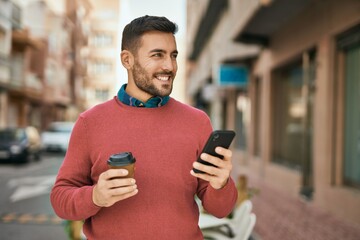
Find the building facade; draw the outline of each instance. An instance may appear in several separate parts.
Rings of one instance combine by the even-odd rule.
[[[16,24],[20,24],[20,21],[15,22],[12,15],[12,8],[15,7],[12,2],[8,1],[0,1],[0,127],[6,126],[7,122],[7,104],[8,100],[7,93],[7,87],[10,81],[10,63],[11,45],[12,29],[16,28]]]
[[[93,8],[93,6],[89,0],[79,0],[75,1],[71,0],[66,0],[66,15],[69,22],[70,34],[71,34],[70,41],[70,51],[71,61],[69,62],[70,66],[70,89],[71,103],[67,110],[67,119],[73,121],[78,117],[79,113],[85,110],[87,106],[86,94],[86,90],[85,86],[88,75],[87,70],[89,55],[89,51],[88,47],[90,34],[90,14]]]
[[[21,0],[1,0],[0,41],[0,127],[34,126],[41,130],[45,129],[53,121],[74,121],[79,113],[85,109],[83,84],[86,73],[86,56],[83,52],[83,48],[87,45],[86,24],[86,18],[90,10],[91,6],[87,0],[53,2],[42,0],[25,1]],[[60,10],[53,7],[60,6]]]
[[[117,92],[117,63],[120,56],[120,44],[118,39],[119,23],[119,6],[120,2],[117,0],[106,0],[102,1],[92,0],[93,9],[90,18],[90,34],[88,42],[88,55],[87,74],[88,76],[85,83],[86,99],[86,107],[88,108],[112,98]]]
[[[335,1],[305,0],[254,0],[202,1],[188,1],[188,30],[189,34],[188,47],[188,94],[193,104],[206,110],[210,115],[214,123],[214,128],[236,129],[237,136],[233,147],[235,151],[235,164],[239,166],[236,174],[246,174],[250,177],[265,181],[275,188],[295,198],[305,198],[313,204],[342,218],[348,219],[356,224],[360,224],[360,170],[360,108],[356,106],[360,101],[360,2],[356,0]]]
[[[0,114],[0,123],[1,127],[12,126],[25,126],[29,124],[39,128],[41,127],[41,101],[43,90],[43,66],[40,61],[38,66],[34,66],[31,62],[43,53],[43,45],[41,41],[31,36],[29,31],[23,28],[23,9],[12,1],[1,1],[1,14],[2,20],[8,20],[11,26],[7,28],[3,25],[1,45],[3,62],[1,72]]]

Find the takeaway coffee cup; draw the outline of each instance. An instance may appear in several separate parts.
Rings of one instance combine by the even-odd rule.
[[[131,152],[122,152],[120,153],[119,153],[111,155],[108,161],[108,164],[109,168],[114,169],[124,169],[128,170],[128,175],[119,177],[120,178],[134,178],[135,164],[136,160],[133,156]]]

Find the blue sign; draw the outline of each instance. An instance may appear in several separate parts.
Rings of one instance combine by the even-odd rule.
[[[222,86],[234,86],[245,87],[248,85],[249,79],[249,70],[245,66],[233,65],[221,65],[219,69],[219,85]]]

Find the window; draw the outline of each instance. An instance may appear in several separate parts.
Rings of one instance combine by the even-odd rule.
[[[344,143],[344,181],[350,185],[360,185],[360,109],[358,105],[360,102],[360,72],[359,68],[360,64],[360,43],[359,45],[345,51],[345,99],[345,122],[344,130],[345,134]]]
[[[104,101],[108,100],[109,96],[109,90],[101,89],[96,89],[95,92],[95,97],[97,100]]]
[[[255,105],[253,109],[254,109],[254,115],[255,113],[254,120],[254,127],[255,125],[254,134],[254,155],[257,156],[261,156],[261,139],[262,126],[261,122],[262,116],[262,107],[261,103],[262,95],[262,87],[261,80],[260,78],[256,78],[254,84],[254,92],[255,90],[254,97],[254,103]]]
[[[237,93],[236,106],[235,120],[236,120],[235,130],[237,134],[235,144],[236,142],[236,148],[243,150],[246,150],[247,144],[247,130],[249,129],[250,117],[251,110],[250,107],[250,100],[246,91],[241,91]]]
[[[341,58],[340,64],[342,69],[340,77],[344,83],[343,84],[344,93],[338,96],[342,96],[343,108],[343,140],[343,155],[342,153],[343,161],[343,171],[342,175],[344,185],[360,188],[360,110],[359,106],[360,100],[360,68],[359,70],[360,62],[360,24],[340,36],[338,40],[339,57]]]
[[[273,132],[272,161],[292,168],[306,170],[309,175],[312,158],[312,117],[313,95],[312,88],[315,78],[315,51],[308,53],[304,53],[302,58],[293,63],[275,70],[273,74],[273,85],[272,98],[273,110],[272,115]]]
[[[97,60],[99,61],[94,61],[89,64],[89,73],[92,74],[99,75],[104,74],[108,74],[112,72],[112,67],[113,69],[112,63],[105,61]]]
[[[7,44],[6,34],[6,30],[4,29],[0,26],[0,53],[5,54],[6,54]]]
[[[111,33],[97,32],[99,33],[95,33],[90,39],[90,45],[96,47],[108,47],[113,45],[114,41],[113,42],[113,37]]]

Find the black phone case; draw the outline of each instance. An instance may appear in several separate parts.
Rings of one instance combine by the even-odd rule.
[[[218,146],[225,148],[229,148],[235,136],[235,132],[231,130],[215,130],[217,131],[213,131],[208,139],[206,144],[203,149],[201,153],[207,153],[209,154],[220,158],[223,159],[223,156],[219,155],[215,152],[215,148]],[[215,166],[212,164],[207,162],[200,159],[200,154],[197,160],[199,162],[206,165],[213,166]],[[205,173],[197,169],[193,168],[194,173]]]

